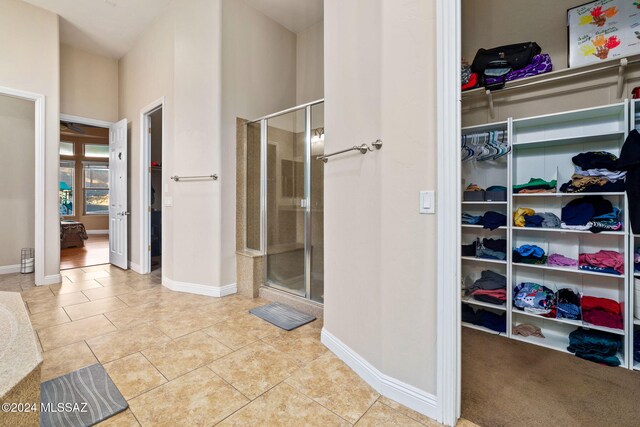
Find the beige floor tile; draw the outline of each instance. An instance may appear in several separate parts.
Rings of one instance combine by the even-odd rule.
[[[89,348],[84,341],[75,343],[44,352],[43,355],[43,360],[41,381],[43,382],[74,371],[84,367],[89,366],[98,362]]]
[[[193,310],[185,311],[154,322],[154,326],[163,331],[164,333],[172,338],[176,338],[182,336],[198,331],[218,323],[229,319],[230,317],[224,314],[207,314],[196,308]]]
[[[248,402],[244,396],[207,368],[203,367],[135,398],[130,401],[130,408],[140,423],[144,426],[150,425],[157,426],[211,426],[222,420]]]
[[[246,396],[253,399],[284,380],[300,367],[299,363],[292,357],[275,349],[261,341],[257,341],[210,364],[210,368]]]
[[[87,343],[101,363],[105,363],[134,353],[153,346],[159,346],[171,340],[159,330],[149,324],[146,324],[129,329],[121,330],[87,340]]]
[[[462,418],[458,420],[456,424],[456,427],[480,427],[479,425],[472,422],[463,418]]]
[[[149,288],[153,284],[150,279],[139,276],[126,276],[119,275],[115,276],[112,276],[94,279],[104,286],[109,286],[119,284],[125,284],[127,285],[137,283],[145,283],[149,285]]]
[[[278,332],[278,328],[248,313],[238,313],[226,321],[215,324],[209,328],[203,330],[210,335],[229,347],[235,350],[243,347],[256,341],[257,339],[274,335]]]
[[[208,335],[202,332],[195,332],[166,343],[160,346],[152,347],[142,351],[146,357],[167,379],[171,380],[206,364],[214,361],[230,353],[233,351]]]
[[[348,421],[354,423],[361,417],[378,398],[379,394],[369,386],[348,367],[335,356],[328,354],[313,361],[294,373],[286,382],[301,392]]]
[[[359,427],[392,426],[405,427],[422,427],[424,425],[391,408],[377,401],[362,417],[355,425]]]
[[[151,288],[137,291],[136,291],[122,295],[120,299],[129,306],[133,306],[147,304],[157,302],[171,302],[173,298],[172,292],[162,288]]]
[[[114,267],[109,264],[101,264],[99,265],[91,266],[87,267],[83,267],[79,269],[81,271],[87,273],[98,271],[106,271],[112,273],[110,272],[118,267]]]
[[[330,351],[320,342],[319,337],[312,335],[298,334],[292,333],[289,335],[268,336],[262,340],[278,350],[279,350],[292,356],[301,363],[308,363],[328,353]]]
[[[132,287],[122,284],[117,284],[113,285],[107,286],[102,286],[98,288],[82,291],[89,299],[93,301],[101,299],[113,297],[136,291]]]
[[[68,270],[63,272],[62,271],[62,276],[66,277],[73,283],[91,280],[101,278],[110,277],[110,273],[106,271],[95,271],[87,273],[80,270]]]
[[[18,283],[0,283],[0,292],[15,292],[20,293],[23,291],[23,287]]]
[[[71,320],[67,315],[63,308],[59,307],[53,310],[42,312],[30,315],[30,320],[32,325],[35,330],[38,330],[57,325],[70,322]]]
[[[115,331],[116,327],[106,318],[102,315],[96,316],[46,328],[38,331],[38,335],[43,348],[45,351],[88,339],[109,333]]]
[[[176,313],[171,307],[156,302],[138,306],[131,307],[107,313],[104,315],[111,320],[118,329],[125,329],[151,322],[155,322],[164,319],[169,318]]]
[[[27,290],[21,292],[22,299],[27,302],[41,299],[45,299],[50,298],[54,295],[52,291],[51,286],[37,286],[39,287],[34,287]]]
[[[350,424],[311,399],[301,394],[287,384],[282,383],[267,392],[222,422],[217,426],[288,426],[292,427],[307,426],[311,427],[350,426]]]
[[[139,427],[140,425],[136,419],[131,411],[128,409],[102,422],[97,424],[96,426],[101,427]]]
[[[27,301],[27,305],[31,314],[33,314],[45,311],[50,311],[58,307],[64,307],[90,301],[80,292],[76,292],[74,293],[59,295],[38,299],[31,301]]]
[[[99,288],[103,287],[95,280],[89,280],[87,281],[71,283],[66,283],[54,285],[50,286],[51,290],[55,295],[64,294],[82,291],[88,289]]]
[[[381,403],[405,415],[410,418],[423,424],[430,427],[438,427],[442,426],[441,424],[424,415],[410,409],[401,404],[381,395],[381,397],[377,400]]]
[[[76,320],[121,309],[126,308],[126,304],[116,297],[112,297],[65,307],[65,310],[72,320]]]
[[[139,395],[167,382],[166,378],[140,353],[135,353],[114,361],[104,364],[105,369],[115,384],[126,400],[129,400]]]

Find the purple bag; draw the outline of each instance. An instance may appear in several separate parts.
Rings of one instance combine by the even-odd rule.
[[[538,54],[533,58],[531,63],[523,68],[509,72],[504,78],[495,78],[485,77],[485,85],[487,86],[500,83],[504,81],[510,81],[545,73],[552,71],[552,64],[550,56],[547,54]]]

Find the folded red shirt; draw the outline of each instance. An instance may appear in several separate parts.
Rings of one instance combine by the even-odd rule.
[[[463,84],[461,88],[462,91],[475,88],[477,86],[478,82],[478,74],[476,73],[472,73],[469,80],[467,84]]]
[[[590,296],[583,296],[581,299],[581,304],[583,312],[594,309],[608,312],[617,315],[621,314],[621,310],[620,303],[611,299],[594,297]]]

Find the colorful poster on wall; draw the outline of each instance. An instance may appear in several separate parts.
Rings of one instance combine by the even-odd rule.
[[[568,27],[569,37],[568,56],[570,68],[583,66],[632,55],[640,53],[640,0],[598,0],[568,10]]]

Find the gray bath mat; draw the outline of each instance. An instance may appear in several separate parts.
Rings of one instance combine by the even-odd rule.
[[[41,404],[40,423],[41,427],[65,426],[84,427],[93,425],[110,417],[126,409],[128,404],[114,384],[103,367],[99,364],[95,364],[45,382],[41,384]]]
[[[278,303],[274,303],[263,306],[254,308],[250,310],[250,313],[268,322],[285,330],[289,331],[314,321],[316,317],[300,312],[286,305]]]

